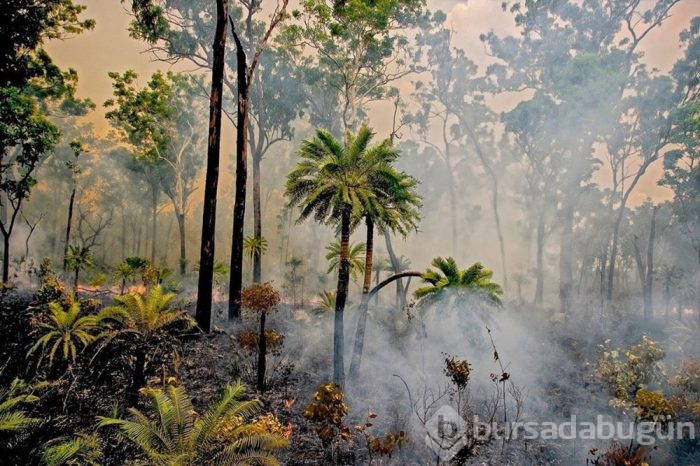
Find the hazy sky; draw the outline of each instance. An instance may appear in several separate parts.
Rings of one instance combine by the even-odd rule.
[[[119,0],[84,0],[80,2],[88,6],[86,16],[97,20],[96,28],[75,38],[49,44],[49,50],[59,66],[76,68],[80,77],[79,94],[83,97],[91,97],[98,105],[98,111],[90,118],[99,131],[105,131],[110,127],[103,117],[102,103],[111,96],[111,84],[106,72],[133,69],[145,77],[158,69],[167,68],[163,63],[153,62],[151,55],[145,51],[145,43],[129,38],[127,30],[130,17]],[[471,0],[467,2],[457,2],[446,0],[429,1],[430,8],[448,11],[448,21],[456,33],[454,45],[465,49],[468,56],[478,63],[483,63],[488,59],[479,38],[479,34],[492,30],[501,34],[514,32],[512,16],[501,9],[502,0]],[[681,54],[678,44],[678,34],[688,25],[690,18],[700,15],[700,0],[683,0],[674,10],[673,16],[660,28],[653,32],[645,41],[642,50],[649,65],[667,71]],[[648,196],[659,198],[668,198],[668,192],[655,184],[661,170],[658,163],[641,181],[633,203],[638,203]],[[228,126],[224,129],[223,154],[233,153],[234,140],[232,128]],[[376,128],[380,134],[390,128],[381,128],[381,119],[377,119]],[[644,4],[652,0],[643,0]]]

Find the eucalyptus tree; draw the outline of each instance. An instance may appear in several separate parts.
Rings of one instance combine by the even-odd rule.
[[[0,232],[3,238],[3,258],[2,281],[9,279],[10,241],[18,217],[36,182],[33,173],[60,140],[60,131],[49,119],[47,113],[51,104],[60,103],[58,110],[65,113],[80,114],[92,107],[92,102],[76,99],[77,73],[73,70],[63,71],[54,63],[44,47],[44,41],[51,39],[63,39],[94,27],[94,21],[80,18],[86,7],[75,4],[70,0],[43,0],[39,8],[35,1],[22,0],[4,5],[0,14],[4,37],[0,52],[0,207],[3,213],[0,217]]]
[[[542,93],[536,92],[532,99],[520,103],[510,111],[502,115],[507,138],[512,140],[514,146],[513,151],[518,154],[523,168],[524,190],[527,197],[526,206],[531,209],[531,214],[534,218],[536,243],[535,287],[534,304],[539,307],[543,306],[545,280],[544,271],[544,254],[546,238],[553,228],[550,224],[556,207],[556,200],[558,195],[556,177],[561,169],[556,151],[558,127],[557,123],[555,102]]]
[[[122,74],[110,73],[113,82],[115,98],[106,101],[105,106],[111,110],[105,115],[120,132],[124,140],[131,145],[135,159],[133,165],[143,173],[152,190],[152,263],[156,244],[156,221],[159,192],[164,192],[171,201],[178,225],[180,237],[180,273],[184,275],[187,263],[185,222],[191,195],[195,189],[195,183],[201,169],[202,161],[198,154],[201,149],[202,141],[197,132],[200,121],[200,114],[192,83],[187,77],[170,73],[155,72],[143,88],[138,87],[138,75],[131,70]]]
[[[73,154],[73,158],[65,163],[66,168],[71,172],[71,182],[72,186],[69,201],[66,225],[65,240],[63,255],[63,267],[64,273],[67,269],[68,263],[68,259],[67,257],[69,248],[72,224],[73,222],[73,215],[79,176],[82,170],[78,162],[78,159],[82,153],[86,151],[85,147],[79,142],[73,140],[70,144]]]
[[[499,155],[493,142],[493,128],[497,115],[485,104],[485,97],[495,89],[480,73],[477,65],[467,57],[464,51],[453,46],[453,32],[444,26],[446,18],[443,12],[436,12],[427,26],[418,37],[418,44],[425,47],[430,80],[415,82],[414,96],[420,104],[419,110],[412,115],[410,121],[418,131],[422,144],[433,149],[439,156],[446,167],[449,205],[452,213],[451,230],[453,254],[457,249],[459,229],[457,223],[457,190],[456,186],[457,166],[468,160],[467,154],[475,156],[484,171],[490,186],[490,204],[494,218],[494,225],[498,242],[504,283],[507,287],[507,270],[506,249],[501,220],[500,204]],[[438,139],[439,143],[431,142]]]
[[[382,210],[381,202],[373,188],[373,173],[389,166],[388,152],[369,145],[373,133],[366,127],[362,127],[357,134],[347,133],[344,145],[328,131],[318,129],[314,137],[304,140],[298,152],[301,160],[288,175],[286,192],[291,204],[300,208],[299,222],[313,215],[319,223],[334,225],[340,232],[340,251],[335,310],[333,365],[333,380],[341,386],[344,381],[344,325],[343,321],[350,275],[349,248],[351,231],[356,224],[353,220],[364,216],[366,212],[376,212]]]
[[[216,0],[216,12],[210,11],[208,17],[212,18],[213,24],[211,30],[214,35],[202,34],[214,41],[211,47],[211,89],[209,95],[209,125],[203,213],[197,305],[197,324],[205,333],[210,330],[215,251],[216,208],[220,159],[222,106],[229,0]],[[185,24],[185,30],[171,29],[168,20],[169,14],[190,11],[190,2],[183,1],[179,3],[169,2],[165,4],[158,0],[132,0],[132,8],[135,18],[130,27],[132,37],[144,40],[156,46],[163,43],[167,44],[166,50],[173,45],[186,43],[186,32],[191,25]],[[204,52],[204,56],[209,57],[209,53]]]
[[[571,310],[574,257],[572,252],[574,224],[578,201],[601,162],[593,156],[594,145],[621,116],[623,98],[636,84],[634,77],[640,67],[640,44],[667,19],[678,0],[659,0],[650,4],[633,0],[595,1],[581,3],[559,2],[522,2],[504,3],[504,9],[509,8],[514,16],[519,36],[498,37],[493,31],[482,36],[489,53],[500,60],[487,70],[501,89],[518,92],[527,89],[538,91],[556,102],[557,118],[561,128],[557,148],[562,165],[557,181],[560,196],[559,215],[561,230],[559,254],[559,293],[561,310],[565,313]]]
[[[286,28],[282,38],[286,44],[297,49],[300,61],[323,84],[331,92],[319,94],[328,102],[341,104],[342,131],[355,131],[357,126],[364,118],[364,108],[369,102],[386,99],[388,88],[396,81],[421,69],[419,50],[412,46],[407,35],[409,30],[422,22],[426,15],[424,0],[369,2],[361,0],[332,1],[322,0],[302,1],[300,8],[292,11],[292,20]]]
[[[244,248],[244,226],[246,202],[249,131],[249,114],[251,106],[250,91],[261,56],[266,48],[274,30],[287,15],[288,0],[280,0],[261,38],[254,41],[253,14],[261,8],[256,1],[244,2],[247,12],[245,29],[248,40],[248,50],[244,47],[233,20],[229,18],[236,48],[236,68],[237,72],[236,91],[237,95],[236,132],[236,173],[232,239],[231,266],[229,287],[228,320],[240,318],[240,303],[242,287]],[[259,170],[257,170],[257,218],[255,236],[262,237],[261,228]],[[255,253],[254,276],[255,281],[260,281],[260,255]],[[259,85],[258,99],[262,99],[262,86]],[[264,127],[260,123],[264,120],[258,119],[263,136],[265,131]],[[258,163],[264,153],[258,152]],[[259,106],[264,106],[263,100],[259,100]],[[259,139],[262,145],[264,137]]]

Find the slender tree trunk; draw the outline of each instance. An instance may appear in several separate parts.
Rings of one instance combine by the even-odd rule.
[[[423,273],[419,271],[412,270],[408,270],[391,276],[382,281],[378,284],[370,291],[369,296],[370,299],[378,294],[380,290],[392,282],[403,278],[418,277],[422,277]]]
[[[647,250],[647,267],[644,285],[644,313],[645,319],[649,324],[653,319],[653,292],[654,258],[654,252],[656,229],[656,218],[658,209],[657,205],[653,208]]]
[[[265,389],[266,357],[267,350],[266,345],[265,325],[266,323],[266,312],[262,311],[260,318],[260,326],[259,341],[258,356],[257,379],[257,389],[262,393]]]
[[[340,255],[338,279],[337,285],[334,330],[334,364],[333,381],[341,387],[344,385],[344,329],[343,325],[344,311],[347,298],[349,279],[349,252],[350,220],[351,212],[347,208],[342,212],[341,225]]]
[[[360,369],[364,343],[369,302],[369,294],[371,286],[373,261],[373,252],[374,224],[372,218],[366,217],[366,242],[364,278],[362,295],[356,330],[352,358],[349,373],[349,379],[351,384],[357,383]]]
[[[158,193],[157,188],[154,184],[151,189],[152,193],[152,203],[151,207],[152,211],[151,213],[152,217],[151,234],[151,263],[155,265],[156,255],[157,233],[157,215]]]
[[[180,275],[184,276],[186,273],[187,262],[186,247],[186,229],[185,214],[176,212],[178,224],[180,245],[180,252],[179,267]]]
[[[624,202],[620,207],[614,225],[608,271],[605,300],[609,303],[612,301],[614,290],[617,254],[619,239],[619,233],[622,221],[624,219],[625,207]]]
[[[126,223],[126,219],[124,210],[124,206],[122,204],[121,209],[122,222],[121,237],[121,260],[124,261],[126,257],[126,246],[127,238]]]
[[[569,313],[571,309],[571,297],[573,266],[573,259],[572,261],[574,208],[570,200],[566,200],[563,208],[562,231],[560,246],[559,279],[559,286],[560,308],[561,312],[565,314]]]
[[[390,233],[385,229],[384,236],[388,254],[395,274],[400,273],[400,264],[399,260],[394,251],[391,239]],[[399,279],[396,283],[396,291],[397,307],[405,308],[405,303],[401,301],[405,295],[404,290],[403,281]]]
[[[66,228],[65,241],[64,245],[63,258],[63,271],[65,272],[67,269],[67,257],[70,240],[75,197],[76,195],[76,186],[74,185],[72,189],[71,194],[69,201],[68,214]]]
[[[235,195],[233,215],[232,247],[230,269],[229,297],[228,306],[228,320],[240,320],[240,301],[242,286],[244,250],[243,246],[246,200],[248,135],[248,94],[247,65],[245,51],[232,24],[232,32],[236,45],[237,67],[237,114],[236,137],[236,168]]]
[[[262,238],[262,222],[261,199],[261,175],[260,171],[261,159],[260,155],[254,153],[253,160],[253,200],[254,222],[254,237],[261,241]],[[260,283],[262,280],[262,275],[261,266],[262,258],[261,251],[256,249],[253,255],[253,283]]]
[[[9,279],[9,268],[10,246],[10,234],[5,232],[2,233],[3,239],[3,260],[2,279],[3,283],[7,283]]]
[[[534,302],[536,307],[542,307],[543,303],[544,287],[544,250],[545,228],[545,222],[544,209],[542,209],[539,214],[536,237],[536,286]]]
[[[76,266],[74,274],[74,291],[76,291],[77,293],[78,288],[79,276],[79,272],[80,270],[76,263]]]
[[[222,101],[228,7],[228,0],[217,0],[217,19],[213,50],[212,83],[211,87],[207,163],[205,182],[204,202],[200,256],[200,264],[196,313],[197,324],[201,330],[208,333],[211,325],[211,315],[214,261],[215,255],[215,232],[217,196],[220,160]]]

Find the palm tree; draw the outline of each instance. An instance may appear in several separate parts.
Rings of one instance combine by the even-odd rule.
[[[194,321],[186,312],[171,308],[171,303],[176,294],[165,293],[159,284],[150,290],[146,296],[134,291],[122,296],[114,297],[115,305],[102,310],[98,316],[99,322],[105,324],[108,328],[101,336],[100,349],[117,346],[123,351],[130,355],[133,360],[132,383],[130,393],[132,399],[136,397],[139,389],[144,386],[147,366],[149,361],[156,349],[162,349],[162,344],[170,329],[179,325],[184,325],[190,328],[194,325]]]
[[[37,330],[41,335],[34,345],[29,349],[28,356],[40,349],[42,354],[39,360],[39,365],[49,347],[49,364],[53,365],[56,355],[69,364],[74,364],[78,353],[95,340],[98,329],[98,319],[94,316],[81,314],[81,303],[75,299],[65,311],[60,303],[56,302],[48,303],[49,315],[48,322],[39,322]]]
[[[360,273],[364,273],[364,257],[365,243],[350,243],[349,248],[348,258],[350,270],[350,275],[353,281],[356,281]],[[326,247],[327,253],[325,257],[329,262],[327,273],[329,274],[337,272],[339,268],[340,262],[341,244],[336,241],[331,243]]]
[[[503,292],[500,285],[492,281],[493,272],[477,262],[467,269],[461,271],[452,257],[445,258],[437,257],[431,262],[435,269],[429,269],[423,274],[422,279],[427,285],[416,290],[414,294],[419,300],[418,307],[426,307],[442,299],[448,299],[448,308],[463,303],[469,298],[475,296],[482,298],[489,304],[500,306]]]
[[[68,252],[66,259],[68,267],[68,270],[74,271],[74,289],[77,290],[79,277],[80,272],[88,269],[93,266],[92,257],[92,252],[89,247],[77,246],[71,245]]]
[[[364,272],[363,292],[359,312],[350,371],[350,378],[354,381],[359,375],[359,371],[363,349],[369,301],[369,294],[372,281],[374,230],[376,226],[380,233],[390,232],[399,233],[405,237],[410,230],[417,230],[417,223],[420,217],[421,199],[415,191],[418,182],[413,178],[402,172],[397,171],[390,164],[399,156],[388,139],[371,149],[375,150],[384,160],[371,175],[373,189],[377,198],[381,200],[379,204],[381,208],[373,211],[368,209],[364,216],[366,227],[366,244]],[[368,152],[367,156],[374,156]]]
[[[225,387],[219,399],[212,403],[201,417],[196,414],[184,387],[169,386],[164,389],[144,389],[150,401],[152,418],[135,408],[129,408],[130,417],[126,419],[99,417],[99,426],[118,426],[125,437],[137,445],[149,459],[149,464],[168,466],[192,466],[201,464],[238,465],[279,465],[274,453],[288,443],[282,435],[263,431],[249,420],[260,411],[262,404],[259,400],[242,400],[245,388],[239,383]]]
[[[268,240],[261,236],[249,236],[244,239],[244,250],[250,264],[254,263],[256,258],[261,258],[268,251]],[[259,271],[253,270],[253,282],[256,283],[260,281],[261,277],[258,277]]]
[[[335,225],[339,227],[340,239],[340,251],[336,297],[334,336],[334,364],[333,381],[342,387],[344,380],[344,367],[343,356],[344,350],[343,319],[347,296],[350,273],[349,250],[349,238],[355,219],[362,218],[366,212],[379,212],[382,208],[373,188],[373,175],[380,165],[387,164],[380,151],[368,147],[373,133],[366,127],[362,127],[357,134],[347,133],[345,146],[328,131],[318,129],[315,137],[304,140],[298,152],[301,160],[288,176],[286,193],[290,199],[290,204],[297,206],[301,209],[299,221],[303,221],[312,215],[320,223]]]

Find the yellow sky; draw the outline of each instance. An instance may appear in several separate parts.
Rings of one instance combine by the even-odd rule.
[[[65,41],[52,43],[47,47],[59,66],[76,68],[80,77],[79,94],[83,97],[91,97],[98,105],[98,110],[90,118],[98,131],[104,133],[110,127],[103,117],[102,103],[111,96],[111,84],[106,72],[133,69],[144,77],[159,69],[168,68],[165,64],[153,61],[152,55],[145,51],[145,44],[128,37],[129,14],[119,0],[81,0],[88,8],[86,16],[96,19],[96,29]],[[488,60],[478,35],[491,29],[500,34],[513,33],[512,16],[501,9],[501,0],[471,0],[467,2],[457,2],[446,0],[431,0],[428,5],[434,9],[440,8],[448,13],[448,20],[455,32],[455,45],[464,49],[470,57],[478,63],[483,63]],[[674,10],[673,16],[659,29],[653,32],[644,42],[645,61],[651,66],[667,71],[680,55],[677,39],[680,31],[687,27],[690,18],[700,15],[700,0],[683,0]],[[642,178],[632,203],[639,203],[649,196],[658,199],[668,198],[668,191],[655,185],[661,170],[658,163]],[[232,127],[224,127],[223,154],[233,153],[234,143]],[[377,118],[376,126],[379,133],[390,128],[381,128],[389,118]],[[605,175],[601,174],[600,182],[605,182]],[[652,0],[642,0],[646,3]]]

